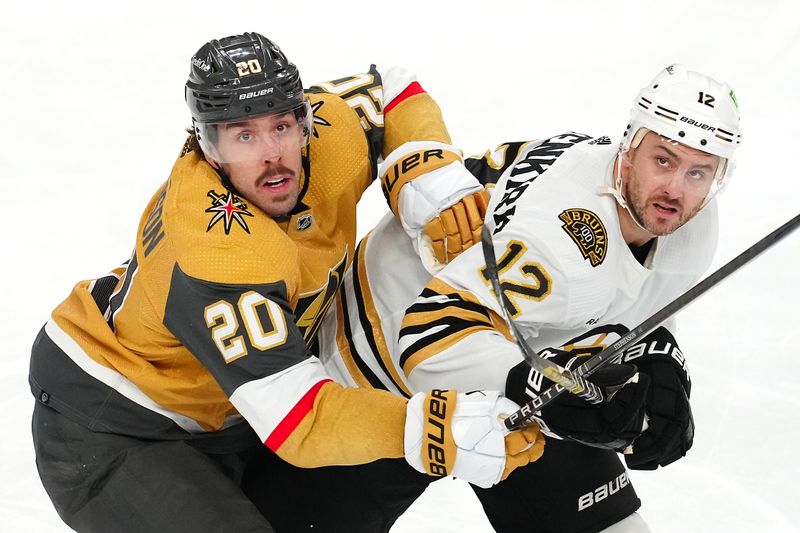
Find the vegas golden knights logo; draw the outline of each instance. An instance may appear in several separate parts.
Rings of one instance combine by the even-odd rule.
[[[244,216],[253,217],[246,204],[239,198],[229,191],[220,195],[211,189],[206,195],[212,200],[212,206],[206,209],[205,212],[213,214],[206,230],[208,233],[218,222],[223,221],[224,234],[229,235],[234,220],[248,235],[250,231]]]
[[[607,249],[607,232],[600,218],[593,212],[582,209],[575,208],[563,211],[558,217],[563,221],[562,227],[577,245],[584,259],[588,259],[594,268],[602,263],[605,257]]]

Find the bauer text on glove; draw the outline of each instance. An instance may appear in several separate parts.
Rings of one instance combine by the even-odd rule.
[[[408,401],[405,434],[405,455],[408,462],[417,470],[436,477],[453,476],[485,488],[495,485],[515,468],[539,458],[543,452],[544,440],[537,429],[523,433],[506,431],[503,418],[518,408],[517,404],[503,397],[497,391],[475,391],[464,394],[436,389],[428,393],[418,393]]]

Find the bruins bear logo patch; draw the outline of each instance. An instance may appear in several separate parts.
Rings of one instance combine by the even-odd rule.
[[[606,230],[600,218],[594,213],[584,209],[575,208],[563,211],[559,216],[563,223],[562,227],[577,245],[584,259],[588,259],[594,268],[602,263],[605,257],[608,243]]]

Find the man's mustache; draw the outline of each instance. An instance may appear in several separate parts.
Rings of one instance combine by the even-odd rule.
[[[263,183],[263,182],[280,175],[288,175],[295,178],[295,172],[283,165],[276,165],[275,167],[270,167],[259,177],[258,182],[259,185]]]

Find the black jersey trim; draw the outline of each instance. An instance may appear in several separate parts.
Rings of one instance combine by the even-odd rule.
[[[366,240],[365,238],[357,247],[352,267],[352,277],[356,303],[356,307],[360,324],[364,332],[366,340],[374,356],[373,358],[377,363],[386,377],[398,390],[405,398],[409,397],[403,390],[405,386],[397,383],[392,377],[382,358],[376,341],[374,335],[374,328],[380,328],[381,324],[373,324],[370,320],[366,311],[363,295],[364,288],[362,287],[359,274],[363,266],[360,260],[363,256],[360,252]],[[361,355],[357,352],[353,352],[355,358],[361,359]],[[370,290],[367,286],[366,290]]]

